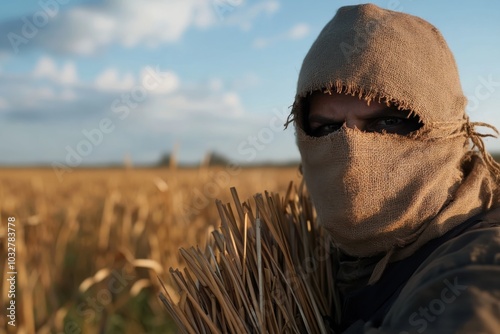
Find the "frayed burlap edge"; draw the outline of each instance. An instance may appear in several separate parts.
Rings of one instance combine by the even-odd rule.
[[[365,88],[352,84],[347,84],[341,80],[331,81],[325,86],[312,87],[307,91],[296,94],[295,100],[291,107],[291,111],[284,125],[285,129],[291,124],[303,128],[302,114],[304,110],[306,99],[315,92],[320,91],[327,94],[342,94],[356,96],[360,99],[364,99],[368,105],[373,101],[391,106],[395,106],[398,110],[405,110],[409,112],[408,117],[417,116],[424,125],[421,129],[412,134],[412,138],[419,139],[430,138],[425,136],[432,130],[450,130],[445,137],[458,136],[466,136],[470,141],[471,146],[470,151],[476,151],[480,154],[492,175],[494,176],[496,181],[500,181],[500,165],[486,150],[483,138],[489,137],[498,138],[499,132],[495,126],[484,122],[471,122],[467,116],[463,119],[458,121],[444,122],[430,122],[424,117],[416,112],[412,104],[400,99],[389,96],[373,88]],[[484,134],[476,131],[476,127],[486,127],[492,130],[495,134]],[[431,140],[440,139],[432,136]]]

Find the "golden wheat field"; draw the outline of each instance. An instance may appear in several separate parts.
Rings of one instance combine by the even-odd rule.
[[[165,283],[167,289],[173,289],[168,268],[183,265],[179,255],[179,247],[204,246],[212,230],[221,224],[214,200],[219,199],[224,203],[231,200],[230,187],[236,187],[240,198],[245,200],[264,190],[280,193],[285,193],[290,181],[301,182],[297,167],[281,168],[243,168],[234,166],[182,168],[75,169],[60,181],[51,169],[0,169],[0,184],[1,302],[0,333],[171,333],[177,330],[158,297],[160,289],[159,278]],[[11,270],[11,246],[15,246],[15,286],[8,281]],[[7,317],[11,300],[15,300],[15,327],[7,323],[13,320]],[[12,230],[7,229],[9,217],[16,218]]]

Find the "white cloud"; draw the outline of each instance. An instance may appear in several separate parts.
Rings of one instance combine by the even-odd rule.
[[[59,29],[64,29],[68,32],[61,36],[61,40],[57,41],[61,48],[72,53],[87,55],[93,54],[99,51],[102,46],[106,46],[113,42],[115,32],[120,29],[117,19],[107,13],[100,12],[83,7],[75,7],[67,12],[67,15],[62,18]],[[56,46],[49,42],[51,45]]]
[[[58,82],[68,84],[74,84],[78,82],[77,70],[75,64],[72,62],[67,62],[59,69],[55,62],[50,57],[46,57],[46,56],[39,59],[32,73],[35,78],[46,78]]]
[[[228,92],[207,93],[203,86],[199,86],[194,89],[182,90],[173,95],[160,97],[153,102],[152,106],[148,111],[154,119],[175,120],[186,125],[203,122],[203,120],[216,123],[219,119],[237,118],[243,115],[245,112],[238,93],[227,91]],[[172,130],[177,130],[174,125],[172,124]],[[209,124],[204,125],[209,126]]]
[[[8,109],[15,113],[21,110],[31,110],[41,117],[45,115],[54,115],[56,110],[63,112],[81,113],[110,111],[110,99],[121,99],[124,93],[131,92],[135,87],[144,86],[148,91],[147,100],[138,104],[138,109],[145,108],[140,112],[153,120],[171,118],[181,118],[187,122],[200,122],[202,118],[237,118],[245,113],[241,100],[233,85],[226,86],[220,78],[213,78],[206,82],[193,82],[182,83],[180,79],[176,73],[158,68],[146,67],[136,74],[119,72],[116,68],[105,68],[90,82],[78,81],[75,66],[69,63],[59,67],[50,57],[42,57],[38,61],[33,71],[24,75],[0,75],[0,89],[7,91],[0,100],[0,109]],[[239,81],[243,82],[249,79],[246,77]],[[93,96],[90,102],[88,96]],[[29,99],[22,98],[29,95]],[[99,102],[104,105],[98,106]],[[49,82],[44,81],[49,78]]]
[[[287,34],[289,39],[301,39],[305,37],[309,34],[310,30],[310,28],[307,24],[303,23],[299,23],[290,29]]]
[[[99,3],[77,5],[66,8],[51,19],[50,24],[39,30],[36,37],[29,45],[50,52],[84,55],[93,55],[105,52],[108,47],[115,45],[121,45],[127,47],[147,46],[152,47],[179,41],[189,29],[195,28],[201,30],[216,26],[236,26],[246,30],[251,29],[257,19],[262,16],[270,16],[277,12],[280,6],[278,0],[253,1],[237,2],[233,1],[232,10],[223,17],[219,16],[214,0],[161,0],[135,1],[107,0]]]
[[[150,93],[157,94],[168,94],[173,92],[177,90],[180,85],[180,81],[177,75],[171,71],[161,71],[161,77],[154,73],[155,70],[149,67],[142,69],[140,76],[140,81],[144,86],[146,80],[146,85],[150,85],[149,80],[156,80],[151,83],[153,88]]]
[[[35,77],[47,77],[51,78],[58,75],[57,70],[55,62],[50,58],[48,57],[43,57],[41,58],[40,58],[36,65],[34,70],[33,73]]]
[[[262,1],[258,3],[252,5],[245,8],[244,6],[236,7],[228,16],[225,20],[227,25],[233,25],[238,26],[242,29],[247,31],[251,29],[253,25],[253,21],[259,16],[264,14],[269,16],[275,13],[279,10],[280,6],[279,2],[275,0],[269,0],[267,1]]]
[[[301,39],[305,37],[310,34],[310,28],[308,24],[302,23],[298,23],[284,33],[283,33],[268,37],[260,37],[255,39],[253,43],[253,48],[264,48],[270,45],[281,41],[290,40],[297,40]]]
[[[77,83],[78,79],[77,76],[76,67],[74,63],[70,62],[64,64],[60,72],[60,81],[63,83],[72,84]]]
[[[233,114],[233,116],[242,115],[243,113],[243,106],[242,106],[240,98],[238,94],[233,92],[227,92],[229,93],[225,93],[222,97],[222,100],[223,104],[232,110]]]
[[[47,47],[58,51],[86,55],[91,55],[101,52],[107,47],[113,44],[118,44],[128,47],[143,45],[154,47],[164,43],[177,42],[190,27],[197,27],[202,29],[216,24],[217,20],[210,1],[202,0],[150,0],[146,2],[136,1],[107,0],[102,6],[76,6],[60,14],[50,27],[40,32],[40,40],[42,47]]]
[[[131,89],[134,84],[134,79],[130,73],[124,74],[126,75],[121,76],[116,69],[112,68],[107,68],[102,73],[97,76],[95,80],[95,84],[97,88],[105,91],[108,90],[124,90]]]

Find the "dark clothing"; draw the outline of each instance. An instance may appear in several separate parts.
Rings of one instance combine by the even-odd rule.
[[[441,333],[500,333],[500,207],[487,213],[471,218],[439,238],[432,240],[410,257],[389,265],[380,280],[376,284],[345,293],[343,297],[342,322],[335,332],[356,333]]]

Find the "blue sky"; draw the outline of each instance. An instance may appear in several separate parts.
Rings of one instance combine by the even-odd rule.
[[[0,8],[0,165],[45,163],[72,167],[122,161],[128,154],[134,163],[156,162],[161,154],[177,147],[179,161],[198,162],[209,151],[220,152],[236,162],[286,161],[299,159],[292,128],[284,131],[280,128],[292,104],[298,74],[303,57],[323,26],[330,20],[340,6],[363,3],[359,1],[199,0],[138,1],[126,0],[43,0],[35,1],[2,2]],[[499,2],[477,1],[384,0],[373,2],[381,7],[398,10],[419,16],[433,23],[445,36],[457,60],[464,91],[470,102],[468,110],[472,120],[488,122],[500,128],[500,44]],[[487,145],[491,151],[500,151],[500,140],[488,140]]]

